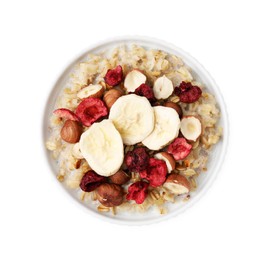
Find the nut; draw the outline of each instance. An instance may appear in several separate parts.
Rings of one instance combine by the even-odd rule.
[[[90,84],[90,85],[83,88],[77,93],[77,97],[81,99],[88,98],[88,97],[101,98],[104,92],[104,87],[99,84]]]
[[[187,179],[187,178],[181,175],[174,173],[172,174],[170,174],[167,179],[163,186],[165,188],[175,195],[179,195],[188,193],[190,190],[190,183]]]
[[[169,79],[164,75],[164,76],[157,78],[158,79],[154,82],[153,89],[154,95],[156,99],[167,99],[172,93],[174,89],[173,85],[171,80]]]
[[[121,170],[120,170],[113,175],[109,177],[109,179],[112,183],[120,185],[127,183],[130,179],[130,176],[128,174]]]
[[[168,172],[169,173],[173,170],[175,169],[175,164],[176,164],[175,160],[172,155],[166,152],[161,152],[156,154],[153,156],[157,159],[159,159],[165,161],[167,166]]]
[[[198,139],[201,134],[202,130],[202,126],[200,121],[197,117],[193,116],[186,116],[181,119],[181,132],[186,139],[190,141],[194,141],[194,142]]]
[[[124,193],[122,187],[116,184],[112,184],[104,183],[99,186],[96,191],[97,191],[97,198],[101,204],[107,207],[119,206],[123,201],[123,197]]]
[[[123,93],[120,90],[116,89],[112,89],[108,91],[104,94],[104,95],[103,99],[105,103],[108,108],[109,109],[110,109],[117,99],[122,96]]]
[[[125,78],[124,82],[124,86],[127,90],[129,92],[134,92],[140,85],[145,83],[146,81],[146,77],[143,73],[136,69],[134,69],[128,73]]]
[[[60,134],[62,139],[67,142],[70,143],[74,143],[78,142],[82,133],[82,126],[77,121],[67,120],[64,124],[61,130]]]
[[[176,103],[175,103],[171,101],[167,101],[164,105],[164,106],[172,108],[177,112],[180,118],[182,118],[183,114],[183,112],[181,106]]]
[[[72,154],[75,158],[79,159],[83,159],[84,157],[81,153],[80,149],[80,145],[78,142],[73,146],[72,150]]]

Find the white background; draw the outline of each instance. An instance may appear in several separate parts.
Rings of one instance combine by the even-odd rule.
[[[0,80],[1,136],[0,233],[0,259],[135,259],[266,259],[267,203],[266,136],[266,93],[267,48],[266,31],[267,19],[265,1],[188,1],[150,1],[138,0],[130,1],[122,0],[100,1],[28,1],[0,1],[0,8]],[[202,63],[215,79],[220,87],[228,108],[231,128],[230,142],[226,161],[217,179],[209,191],[198,203],[181,215],[162,223],[147,226],[135,227],[121,226],[107,223],[92,217],[75,205],[54,180],[43,154],[41,139],[41,122],[46,98],[56,78],[66,65],[79,53],[100,40],[115,36],[136,34],[156,37],[172,43],[187,51]]]

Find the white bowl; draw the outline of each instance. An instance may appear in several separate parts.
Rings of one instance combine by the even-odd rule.
[[[120,213],[114,216],[107,214],[99,213],[93,205],[86,205],[80,201],[75,195],[75,191],[68,190],[60,182],[59,185],[66,191],[77,201],[76,205],[81,205],[87,212],[99,218],[120,224],[135,225],[149,224],[164,220],[177,215],[185,210],[195,203],[207,190],[215,179],[225,157],[228,141],[229,131],[226,107],[222,96],[218,87],[213,79],[200,63],[187,53],[171,44],[164,42],[161,40],[137,36],[139,37],[122,37],[109,40],[93,46],[73,61],[64,71],[59,77],[54,86],[49,96],[45,109],[43,124],[43,141],[45,142],[49,136],[48,127],[49,118],[52,112],[57,98],[60,91],[63,87],[75,64],[83,59],[88,52],[96,53],[101,52],[122,44],[130,45],[134,43],[149,48],[154,48],[163,50],[181,57],[187,66],[192,67],[194,78],[198,81],[202,82],[208,89],[211,93],[215,95],[217,102],[221,112],[221,118],[219,123],[223,128],[223,137],[218,144],[215,145],[209,158],[208,167],[208,171],[198,177],[198,187],[187,202],[182,202],[169,205],[169,210],[167,214],[161,215],[156,211],[150,211],[143,213]],[[51,169],[56,177],[57,167],[55,162],[50,156],[49,151],[45,150],[46,156]]]

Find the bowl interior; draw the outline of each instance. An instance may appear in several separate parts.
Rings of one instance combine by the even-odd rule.
[[[223,128],[223,136],[219,143],[215,145],[209,157],[207,172],[201,174],[198,178],[198,187],[196,191],[191,194],[192,195],[189,201],[176,203],[168,205],[168,213],[165,215],[160,215],[157,210],[151,210],[145,213],[128,213],[126,212],[115,215],[99,213],[96,209],[94,205],[81,203],[76,196],[77,191],[73,191],[69,190],[59,183],[60,186],[76,200],[78,205],[79,204],[88,209],[86,210],[99,218],[101,218],[122,224],[132,224],[136,225],[141,224],[145,224],[160,221],[182,212],[200,198],[210,185],[216,176],[225,156],[228,139],[228,127],[227,114],[224,102],[219,90],[214,81],[204,68],[193,58],[187,53],[176,47],[158,40],[140,37],[136,38],[132,37],[126,37],[105,42],[89,49],[85,53],[81,55],[68,66],[56,82],[49,96],[45,109],[43,125],[43,137],[45,142],[49,136],[48,126],[49,118],[51,115],[55,105],[56,100],[60,92],[65,85],[69,76],[72,71],[75,64],[83,60],[89,52],[94,53],[99,53],[111,49],[120,45],[126,45],[137,44],[149,49],[152,48],[159,49],[176,55],[182,58],[185,64],[192,68],[194,78],[204,84],[211,93],[215,95],[221,113],[221,117],[219,123]],[[58,170],[56,163],[51,157],[48,151],[45,151],[51,169],[55,176],[56,176]]]

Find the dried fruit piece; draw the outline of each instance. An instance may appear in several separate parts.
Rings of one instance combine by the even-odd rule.
[[[190,82],[186,82],[182,81],[179,86],[180,87],[175,87],[174,92],[177,96],[179,96],[181,102],[187,103],[191,103],[195,102],[199,99],[202,94],[202,90],[197,86],[192,85]]]
[[[77,93],[77,97],[81,99],[84,99],[90,97],[98,98],[102,97],[102,96],[104,92],[104,88],[99,84],[90,84],[90,85],[83,88]]]
[[[118,85],[122,82],[123,78],[123,71],[121,66],[119,64],[117,67],[113,69],[109,69],[106,74],[104,78],[105,81],[108,85],[112,86],[116,86]]]
[[[130,180],[130,176],[122,170],[120,170],[113,175],[109,177],[109,180],[113,183],[115,184],[122,185],[126,183]]]
[[[140,85],[145,83],[146,81],[146,77],[143,73],[136,69],[135,69],[131,71],[126,75],[124,82],[124,86],[127,90],[129,92],[134,92]]]
[[[161,152],[156,154],[153,156],[157,159],[165,161],[167,166],[168,172],[169,173],[175,169],[176,162],[175,161],[172,155],[166,152]]]
[[[150,158],[149,161],[147,169],[139,173],[141,178],[143,178],[149,181],[151,186],[153,187],[157,187],[163,184],[166,178],[167,172],[167,166],[165,161],[156,159],[154,158]]]
[[[107,178],[99,175],[93,171],[88,171],[88,172],[84,174],[83,178],[81,179],[80,186],[81,189],[86,192],[90,192],[94,190],[98,187],[103,183],[107,181]]]
[[[108,109],[110,109],[117,99],[123,95],[122,91],[115,89],[111,89],[105,93],[103,99]]]
[[[107,207],[111,207],[118,206],[123,203],[123,197],[124,193],[122,187],[118,185],[114,184],[104,183],[99,186],[96,191],[97,193],[97,198],[101,204]]]
[[[164,106],[172,108],[178,113],[180,119],[181,117],[182,119],[183,113],[182,109],[180,105],[171,101],[167,101],[164,105]]]
[[[156,98],[157,99],[167,99],[173,92],[174,88],[171,80],[169,79],[164,75],[165,76],[160,77],[154,82],[153,91]]]
[[[149,160],[149,156],[146,152],[145,148],[141,147],[140,147],[138,148],[137,148],[132,151],[127,152],[126,156],[125,157],[125,163],[129,170],[135,172],[139,172],[144,170],[147,168]]]
[[[197,117],[193,116],[186,116],[182,118],[181,123],[181,132],[186,139],[190,141],[194,141],[194,142],[198,139],[201,134],[202,130],[201,122],[200,121]]]
[[[190,184],[186,177],[183,176],[175,173],[171,174],[170,174],[167,179],[163,186],[165,188],[175,195],[179,195],[188,193],[190,190]]]
[[[147,189],[148,189],[149,184],[146,182],[142,181],[138,181],[130,185],[128,189],[128,193],[126,197],[127,200],[136,200],[134,201],[138,204],[142,204],[144,201],[148,193]]]
[[[92,124],[100,118],[107,115],[108,113],[108,111],[103,101],[97,98],[92,98],[90,97],[85,99],[77,106],[76,113],[81,120],[84,126],[91,126],[91,124]]]
[[[80,121],[79,117],[73,112],[71,110],[64,108],[59,108],[61,109],[56,109],[53,113],[58,116],[67,120]]]
[[[179,137],[178,136],[168,147],[167,152],[173,155],[174,159],[177,160],[182,160],[188,156],[191,151],[192,147],[192,145],[188,143],[187,142],[185,138]]]
[[[152,88],[146,84],[142,84],[136,89],[135,89],[134,93],[137,95],[146,97],[151,103],[152,100],[153,102],[155,98],[153,92]]]
[[[77,143],[80,139],[80,137],[82,133],[82,126],[77,121],[67,120],[64,124],[62,128],[61,127],[60,135],[63,140],[69,143]]]

